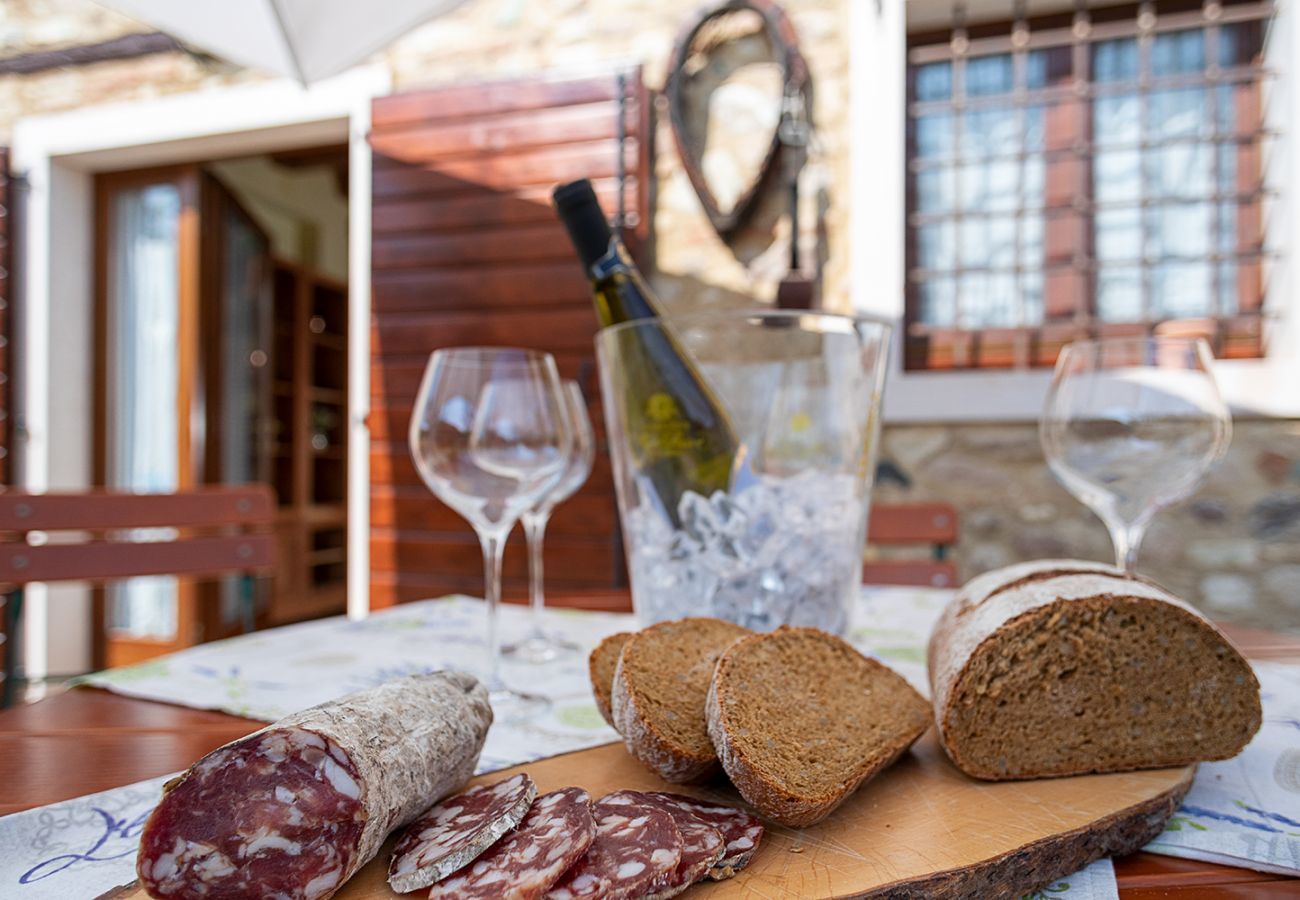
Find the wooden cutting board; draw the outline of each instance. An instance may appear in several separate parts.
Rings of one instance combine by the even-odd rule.
[[[802,830],[771,826],[751,864],[731,880],[697,886],[682,896],[704,898],[760,898],[764,900],[859,897],[975,898],[1016,897],[1077,871],[1096,858],[1132,852],[1159,833],[1191,784],[1195,767],[1021,782],[985,783],[967,778],[949,764],[930,731],[898,763],[867,784],[821,824]],[[631,758],[620,744],[610,744],[487,775],[476,781],[496,781],[518,771],[528,771],[542,792],[572,785],[584,787],[596,798],[616,789],[675,790],[733,804],[742,802],[725,781],[708,788],[670,787]],[[398,897],[385,882],[391,844],[336,895],[337,900],[374,900]],[[145,898],[139,890],[115,896]]]

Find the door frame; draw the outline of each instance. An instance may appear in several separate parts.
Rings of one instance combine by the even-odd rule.
[[[32,491],[85,489],[92,484],[93,412],[92,384],[94,173],[202,161],[345,141],[349,144],[349,330],[348,615],[358,619],[368,614],[369,438],[364,419],[369,409],[370,214],[371,156],[368,141],[371,100],[391,92],[391,75],[383,66],[360,67],[306,89],[286,79],[119,104],[110,104],[20,119],[13,134],[13,169],[25,177],[23,262],[23,374],[16,437],[23,442],[21,486]],[[90,592],[77,586],[33,586],[28,590],[23,640],[24,670],[28,678],[84,671],[90,663]],[[55,634],[50,629],[52,607],[61,625]],[[57,341],[52,340],[52,323],[58,323]]]

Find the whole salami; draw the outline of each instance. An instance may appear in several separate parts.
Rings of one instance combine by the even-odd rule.
[[[163,799],[144,825],[137,864],[140,882],[151,897],[220,899],[253,897],[316,900],[332,896],[358,869],[375,856],[389,833],[414,819],[432,803],[461,786],[472,774],[493,717],[485,688],[469,674],[449,671],[403,678],[292,715],[260,731],[211,752],[166,787]]]
[[[532,804],[536,794],[536,786],[526,774],[521,773],[498,783],[480,785],[438,803],[410,825],[399,840],[391,860],[388,881],[396,892],[405,893],[427,887],[466,866],[522,820]]]
[[[628,805],[618,802],[609,805],[602,800],[595,803],[596,837],[586,855],[564,874],[563,878],[545,895],[548,900],[580,900],[585,897],[603,900],[627,900],[651,894],[658,885],[672,878],[681,860],[682,840],[672,818],[665,812],[650,806]]]
[[[433,885],[429,900],[537,900],[587,852],[596,834],[591,801],[585,789],[569,787],[538,797],[518,828],[502,838],[467,868]]]

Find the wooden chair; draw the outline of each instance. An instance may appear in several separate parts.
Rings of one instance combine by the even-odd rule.
[[[868,544],[877,546],[930,545],[929,559],[872,559],[864,564],[863,574],[864,582],[871,584],[911,585],[947,588],[957,587],[957,568],[948,557],[948,550],[958,539],[958,514],[951,505],[939,503],[893,505],[872,505],[868,531]]]
[[[16,647],[25,585],[38,582],[83,581],[97,584],[140,576],[175,575],[208,578],[226,575],[251,575],[272,569],[276,558],[274,537],[267,529],[275,519],[276,500],[269,486],[212,487],[171,494],[129,494],[106,492],[32,494],[12,491],[0,494],[0,583],[8,591],[4,598],[3,682],[0,686],[0,709],[14,702]],[[121,531],[148,528],[177,529],[176,539],[153,542],[133,542],[122,538]],[[45,535],[41,541],[32,541],[33,532]]]

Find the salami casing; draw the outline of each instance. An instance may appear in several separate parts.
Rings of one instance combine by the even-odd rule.
[[[757,817],[740,809],[715,804],[679,794],[664,792],[648,792],[646,796],[652,801],[687,812],[720,831],[726,844],[723,855],[709,870],[708,877],[712,880],[725,880],[747,865],[756,851],[764,833],[764,826]]]
[[[532,804],[536,794],[536,786],[526,774],[521,773],[494,784],[480,785],[438,803],[410,825],[399,840],[390,863],[389,883],[397,893],[405,893],[429,886],[466,866],[522,820]]]
[[[682,841],[671,816],[661,810],[647,805],[607,804],[603,800],[595,803],[596,837],[588,851],[545,896],[549,900],[579,900],[583,898],[600,898],[604,900],[627,900],[653,893],[657,885],[671,879],[682,858]]]
[[[668,900],[704,878],[722,857],[725,851],[725,842],[719,830],[674,804],[659,803],[652,795],[637,791],[625,790],[606,795],[600,802],[611,805],[648,805],[657,807],[671,816],[682,840],[682,857],[676,869],[650,886],[644,900]]]
[[[464,784],[472,774],[493,717],[485,688],[469,674],[449,671],[403,678],[300,712],[210,753],[165,788],[165,796],[144,825],[136,867],[142,885],[152,898],[275,898],[314,900],[331,896],[354,872],[376,855],[388,834],[417,817],[427,806]]]
[[[573,865],[587,852],[595,837],[596,827],[589,795],[581,788],[566,788],[538,797],[518,828],[501,839],[467,868],[433,885],[429,900],[538,900]]]

